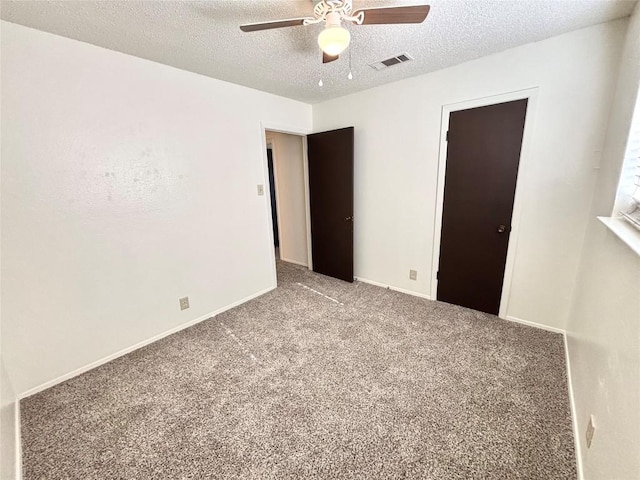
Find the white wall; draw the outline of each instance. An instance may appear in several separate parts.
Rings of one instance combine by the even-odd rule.
[[[17,399],[10,380],[4,366],[4,362],[0,359],[0,479],[7,480],[16,478],[16,434],[17,436],[16,428],[15,407]]]
[[[19,394],[130,346],[275,286],[268,196],[258,196],[256,186],[267,182],[262,122],[306,130],[311,128],[311,106],[31,29],[2,22],[2,349],[6,367]],[[189,295],[191,309],[180,312],[177,298]]]
[[[640,257],[595,219],[589,229],[577,283],[567,340],[578,433],[576,440],[579,444],[585,479],[615,478],[623,480],[640,479]],[[587,449],[584,438],[590,414],[595,418],[596,431],[591,448]]]
[[[5,368],[2,352],[2,328],[1,307],[0,309],[0,479],[15,479],[17,475],[16,469],[18,453],[16,449],[18,436],[16,430],[16,406],[17,398],[10,378]],[[0,269],[2,257],[0,254]],[[0,170],[0,179],[1,177],[1,168]]]
[[[307,229],[307,218],[305,188],[306,182],[303,149],[303,137],[300,136],[268,131],[267,136],[267,141],[271,141],[273,154],[280,240],[280,256],[282,260],[308,266]]]
[[[507,315],[557,328],[565,327],[605,131],[622,41],[628,20],[621,20],[573,32],[537,43],[526,45],[433,73],[390,84],[314,106],[314,131],[355,125],[355,276],[426,295],[430,294],[430,284],[441,113],[443,105],[534,87],[539,87],[526,179],[521,177],[523,205],[513,279]],[[409,269],[418,269],[418,281],[408,280]]]
[[[609,125],[603,152],[603,160],[575,289],[575,293],[568,326],[567,340],[578,432],[576,440],[579,444],[585,479],[615,478],[623,480],[640,478],[640,257],[596,219],[596,215],[610,216],[616,194],[616,188],[640,82],[640,7],[636,6],[627,34]],[[591,413],[595,417],[596,431],[590,450],[586,448],[585,433]]]
[[[16,420],[16,404],[17,400],[15,392],[9,376],[5,368],[2,349],[2,330],[1,301],[0,303],[0,479],[15,479],[17,474],[16,469],[16,464],[18,452],[16,450],[17,443]],[[1,271],[2,256],[0,253],[0,269]],[[1,297],[1,281],[2,279],[0,275],[0,299]],[[1,235],[1,219],[0,217],[0,237]],[[0,183],[2,171],[0,167]],[[1,207],[1,195],[0,197],[0,209]]]

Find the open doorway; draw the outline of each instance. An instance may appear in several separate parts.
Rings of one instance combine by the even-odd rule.
[[[277,260],[301,265],[319,273],[353,283],[353,229],[354,215],[353,188],[354,166],[354,127],[349,127],[316,133],[306,133],[287,130],[271,130],[263,125],[265,180],[273,194],[268,208],[272,219],[273,237],[273,274],[277,285]]]
[[[308,211],[308,184],[304,137],[297,135],[265,130],[269,181],[271,199],[272,223],[275,255],[276,259],[300,265],[310,268],[309,259],[309,243],[308,230],[309,226]]]

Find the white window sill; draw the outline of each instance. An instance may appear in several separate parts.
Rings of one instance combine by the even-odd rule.
[[[629,223],[620,217],[596,217],[608,228],[638,255],[640,255],[640,231],[636,229]]]

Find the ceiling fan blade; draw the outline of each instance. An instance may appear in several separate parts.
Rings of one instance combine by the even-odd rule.
[[[302,26],[304,22],[305,18],[296,18],[294,19],[289,19],[274,21],[257,23],[241,25],[240,28],[243,32],[249,32],[272,29],[287,27]]]
[[[352,16],[357,16],[360,12],[364,13],[363,25],[374,24],[395,24],[422,23],[426,18],[430,9],[430,5],[418,5],[414,6],[386,7],[377,7],[360,9],[354,12]]]
[[[324,52],[322,52],[322,58],[323,64],[329,63],[334,61],[338,59],[339,57],[339,55],[332,56],[327,54]]]

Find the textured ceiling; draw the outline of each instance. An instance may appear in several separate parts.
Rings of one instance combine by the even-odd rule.
[[[209,76],[310,103],[326,100],[394,81],[440,69],[526,43],[537,41],[566,32],[629,15],[636,0],[496,0],[474,1],[440,0],[354,0],[354,8],[429,3],[432,7],[425,23],[417,25],[384,25],[348,26],[352,32],[351,57],[354,80],[348,80],[349,50],[336,62],[323,65],[316,41],[321,25],[244,33],[237,28],[241,24],[312,15],[313,2],[309,0],[111,1],[49,1],[3,0],[1,4],[2,19]],[[416,60],[377,72],[367,64],[408,52]],[[325,85],[318,87],[319,78]]]

